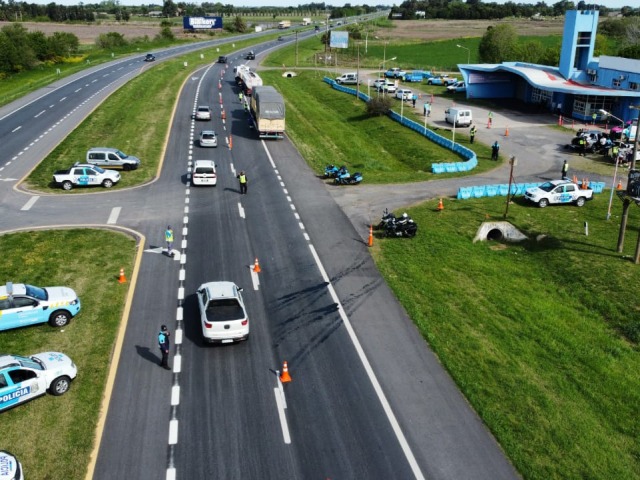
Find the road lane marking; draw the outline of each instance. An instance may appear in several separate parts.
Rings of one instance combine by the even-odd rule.
[[[26,211],[30,210],[40,197],[41,196],[34,196],[30,198],[21,209],[21,211]]]
[[[16,127],[15,129],[13,129],[11,133],[13,133],[19,130],[20,128],[21,130],[21,126]]]
[[[180,385],[176,385],[172,387],[171,398],[171,405],[174,406],[179,405],[180,401]]]
[[[274,390],[278,412],[280,422],[283,434],[284,444],[291,444],[291,439],[289,431],[286,417],[280,392],[278,388],[274,388]]]
[[[179,287],[178,292],[178,300],[184,300],[184,294],[185,292],[184,287]]]
[[[181,371],[181,359],[182,359],[181,355],[175,355],[174,358],[174,362],[173,373],[180,373]]]
[[[259,284],[260,286],[259,278],[259,274],[254,271],[253,266],[254,265],[249,265],[250,272],[253,286],[254,290],[259,290]]]
[[[35,115],[34,118],[38,118],[40,116],[44,113],[46,112],[46,110],[42,110],[42,111]]]
[[[240,202],[238,202],[239,214],[242,219],[246,218],[245,215],[245,211]]]
[[[107,223],[108,224],[116,224],[118,218],[121,211],[121,207],[114,207],[111,212],[108,218]]]
[[[178,436],[178,420],[172,420],[170,421],[169,432],[169,444],[174,446],[177,442]]]
[[[338,311],[342,319],[348,334],[354,346],[360,360],[375,391],[408,462],[416,479],[421,480],[425,478],[406,439],[389,403],[361,345],[338,297],[334,289],[314,247],[311,243],[309,247],[319,269],[322,277],[327,284],[327,288],[333,300],[338,307]]]
[[[177,309],[176,316],[176,320],[178,321],[182,321],[183,319],[183,309],[182,307],[178,307]]]
[[[166,480],[176,480],[176,469],[174,468],[169,468],[167,469]]]
[[[183,332],[183,330],[181,329],[177,329],[175,333],[175,344],[178,345],[182,344]]]

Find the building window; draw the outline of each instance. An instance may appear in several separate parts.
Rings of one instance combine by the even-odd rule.
[[[612,86],[618,88],[621,86],[621,80],[618,78],[614,78],[612,82]]]
[[[588,76],[590,82],[592,83],[596,83],[597,81],[597,73],[589,73]]]
[[[632,90],[636,90],[634,91],[640,90],[639,84],[636,82],[629,82],[629,89]]]
[[[535,104],[547,104],[551,102],[552,98],[552,93],[549,91],[536,88],[533,88],[531,98],[531,102]]]
[[[578,33],[577,44],[579,46],[589,46],[591,42],[591,32],[580,32]]]

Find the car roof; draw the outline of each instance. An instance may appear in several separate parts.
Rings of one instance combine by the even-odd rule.
[[[216,282],[209,282],[202,285],[200,289],[207,289],[209,298],[235,298],[237,295],[237,288],[234,282],[226,281],[218,281]]]
[[[211,166],[215,167],[215,164],[213,160],[206,160],[202,159],[200,160],[195,160],[194,162],[194,166]]]
[[[197,108],[198,110],[205,109],[210,110],[210,107],[206,105],[198,105]]]
[[[202,130],[199,135],[210,134],[216,135],[215,131],[211,130]]]
[[[13,286],[13,295],[22,295],[26,294],[26,288],[25,284],[22,284],[18,283],[18,284],[14,283]],[[2,285],[1,287],[0,285],[0,297],[5,297],[8,295],[6,285]]]
[[[0,369],[6,368],[12,366],[18,366],[20,365],[13,355],[5,354],[0,354]]]
[[[111,152],[113,153],[118,152],[118,149],[109,147],[93,147],[89,149],[89,152],[94,151],[102,151]]]

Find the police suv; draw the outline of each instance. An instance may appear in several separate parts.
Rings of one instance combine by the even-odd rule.
[[[24,477],[21,463],[17,459],[14,455],[7,451],[0,450],[0,480],[24,480]]]
[[[26,402],[49,391],[53,396],[59,396],[67,392],[71,382],[77,376],[77,367],[66,355],[56,352],[44,352],[27,357],[8,355],[0,355],[0,412]]]
[[[80,311],[81,305],[80,300],[73,289],[66,287],[38,287],[26,284],[14,284],[8,281],[5,286],[0,286],[0,331],[15,328],[48,322],[51,326],[60,327],[67,325],[74,316]]]

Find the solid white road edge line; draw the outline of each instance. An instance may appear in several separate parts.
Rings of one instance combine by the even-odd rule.
[[[287,422],[285,413],[284,408],[282,404],[282,398],[278,388],[274,388],[274,390],[276,401],[279,417],[280,422],[283,434],[283,439],[285,444],[290,444],[291,440]]]
[[[270,153],[268,149],[264,140],[261,140],[262,145],[268,157],[272,167],[276,170],[276,166]],[[277,174],[277,169],[276,172]]]
[[[382,406],[416,479],[420,480],[424,480],[425,478],[405,437],[386,397],[359,341],[330,281],[315,249],[311,243],[309,247],[323,278],[328,284],[328,289],[332,297],[338,306],[338,310],[352,342],[369,378]]]

